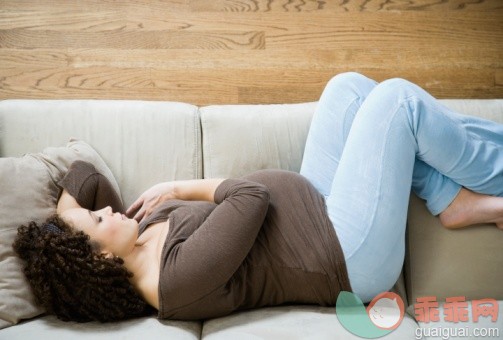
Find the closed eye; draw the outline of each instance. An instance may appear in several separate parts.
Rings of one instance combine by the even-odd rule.
[[[89,210],[88,211],[88,212],[92,219],[97,223],[103,222],[102,221],[102,217],[100,216],[97,217],[96,215]]]

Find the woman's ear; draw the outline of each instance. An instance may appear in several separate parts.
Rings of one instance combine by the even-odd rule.
[[[101,255],[105,255],[103,256],[108,259],[113,259],[115,257],[111,252],[105,251],[101,251]]]

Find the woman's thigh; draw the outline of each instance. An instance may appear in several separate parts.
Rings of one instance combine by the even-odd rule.
[[[306,142],[300,174],[307,178],[315,187],[321,193],[327,198],[330,194],[332,184],[346,140],[357,112],[370,91],[376,86],[377,82],[357,73],[349,72],[337,75],[328,82],[321,96],[311,122],[310,128]]]

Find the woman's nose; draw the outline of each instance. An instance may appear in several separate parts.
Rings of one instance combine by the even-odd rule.
[[[101,209],[100,212],[101,212],[106,215],[111,215],[113,212],[111,207],[109,206],[106,207]]]

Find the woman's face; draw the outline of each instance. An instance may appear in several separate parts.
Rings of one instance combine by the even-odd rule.
[[[99,244],[102,252],[123,258],[132,252],[138,237],[138,224],[136,220],[132,219],[128,219],[125,215],[118,213],[113,213],[111,207],[107,207],[97,211],[92,211],[82,208],[75,208],[69,209],[60,214],[60,217],[75,228],[89,235],[91,239]]]

